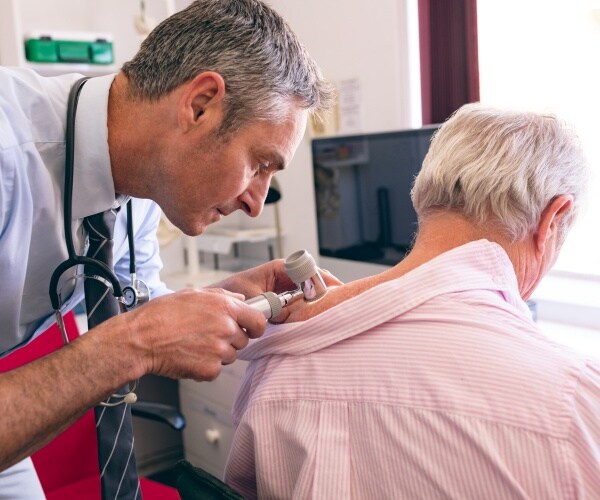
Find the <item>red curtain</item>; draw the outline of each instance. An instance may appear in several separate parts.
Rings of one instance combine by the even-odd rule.
[[[477,19],[476,0],[419,0],[419,18],[422,104],[423,124],[441,123],[464,103],[479,101],[479,79],[477,37]]]

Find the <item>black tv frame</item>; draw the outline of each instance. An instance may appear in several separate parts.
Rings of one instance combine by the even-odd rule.
[[[420,169],[432,136],[440,125],[432,125],[419,128],[377,133],[314,138],[311,145],[317,220],[319,252],[320,256],[389,266],[397,263],[410,251],[417,226],[417,220],[410,198],[410,191],[415,177]]]

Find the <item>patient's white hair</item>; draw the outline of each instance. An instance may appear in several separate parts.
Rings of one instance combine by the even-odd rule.
[[[580,207],[587,182],[588,166],[578,139],[570,127],[552,115],[496,109],[477,104],[469,104],[460,108],[435,134],[421,170],[415,181],[411,194],[414,206],[420,220],[436,210],[452,210],[460,213],[481,226],[489,222],[500,225],[512,241],[519,241],[536,229],[542,212],[554,197],[563,194],[572,194],[574,198],[572,209],[563,219],[559,237],[564,238]]]

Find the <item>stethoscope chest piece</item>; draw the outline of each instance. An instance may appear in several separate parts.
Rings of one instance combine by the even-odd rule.
[[[132,277],[132,284],[127,286],[123,287],[123,299],[125,307],[128,311],[133,309],[148,302],[150,298],[150,292],[149,288],[145,282]]]

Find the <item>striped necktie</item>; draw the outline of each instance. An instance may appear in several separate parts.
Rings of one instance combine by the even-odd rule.
[[[97,406],[95,412],[102,493],[103,500],[141,498],[134,449],[134,440],[131,417],[131,407],[127,404],[121,404],[113,407]],[[89,247],[86,256],[105,263],[109,268],[113,270],[112,253],[112,238],[118,208],[84,218],[84,225],[89,235]],[[88,325],[90,329],[119,312],[118,304],[108,287],[98,280],[87,278],[84,283]],[[127,385],[115,391],[119,394],[127,394],[130,386]],[[94,275],[93,271],[84,267],[84,274]],[[108,402],[112,402],[114,398],[109,398]]]

